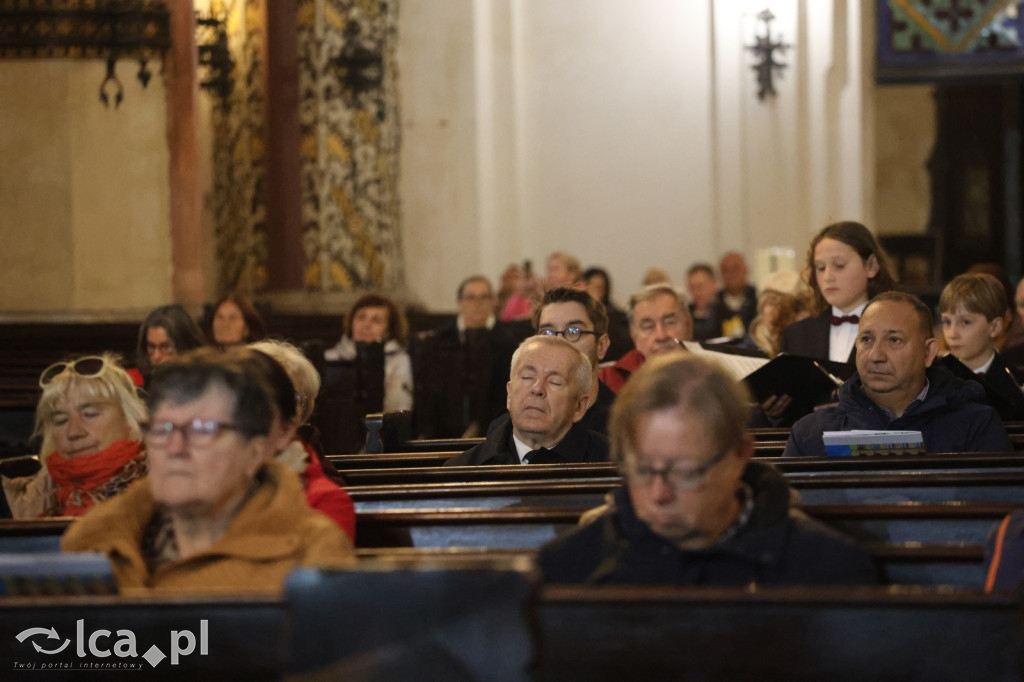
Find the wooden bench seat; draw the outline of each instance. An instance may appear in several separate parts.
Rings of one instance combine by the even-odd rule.
[[[483,481],[492,480],[508,481],[553,478],[619,478],[617,465],[610,463],[592,464],[514,465],[448,467],[441,466],[449,453],[435,453],[437,459],[408,460],[422,455],[368,455],[333,457],[329,458],[345,479],[347,486]],[[848,472],[866,475],[899,472],[1024,472],[1024,456],[1013,454],[964,453],[942,455],[864,458],[763,458],[758,460],[771,464],[784,473],[802,473],[808,475],[832,475],[837,472]],[[360,459],[352,465],[355,457]]]
[[[561,508],[459,509],[408,510],[404,509],[358,513],[357,518],[357,538],[361,547],[397,546],[440,547],[463,546],[497,548],[517,548],[536,547],[573,528],[585,508]],[[878,542],[983,545],[994,525],[1019,505],[994,503],[955,503],[913,503],[873,505],[808,505],[804,509],[808,515],[845,532],[852,537],[863,542]]]
[[[878,563],[886,580],[896,584],[941,585],[980,588],[984,581],[983,553],[981,543],[868,541],[864,543]],[[460,545],[448,519],[448,527],[441,523],[438,532],[439,541],[432,544],[425,542],[421,532],[416,535],[393,533],[391,544],[402,543],[407,546],[365,546],[375,541],[381,543],[383,535],[377,518],[378,528],[367,526],[372,534],[357,537],[359,544],[356,555],[363,559],[376,558],[443,561],[476,558],[521,556],[532,557],[540,543],[517,543],[522,546]],[[60,520],[0,522],[0,552],[8,553],[59,552],[59,539],[69,520]],[[571,513],[563,518],[565,531],[575,526]],[[422,542],[421,546],[408,546],[415,540]],[[491,525],[492,532],[501,532]],[[517,545],[508,541],[505,545]]]
[[[1018,680],[1017,657],[1019,650],[1017,600],[1011,595],[983,595],[973,592],[912,588],[761,588],[750,591],[709,588],[549,586],[542,589],[537,616],[542,649],[533,679],[559,681],[606,679],[794,680]]]
[[[464,508],[488,509],[538,506],[584,508],[602,505],[608,493],[619,487],[621,480],[617,477],[611,477],[407,484],[351,487],[348,491],[358,512],[392,509],[417,509]],[[887,504],[909,502],[994,502],[1024,504],[1024,472],[997,473],[983,472],[949,473],[892,473],[865,475],[838,472],[830,475],[785,474],[786,479],[800,494],[804,504]]]
[[[217,679],[280,680],[285,671],[285,652],[282,644],[288,615],[282,599],[259,597],[98,597],[5,597],[0,600],[0,656],[9,680],[37,676],[41,679],[119,679],[123,677],[148,680]],[[187,631],[196,639],[192,654],[179,656],[177,664],[172,666],[172,631]],[[137,657],[118,657],[113,651],[124,630],[132,632],[136,640]],[[96,638],[96,648],[112,652],[108,657],[89,656],[88,637],[100,630],[107,630],[110,634]],[[29,628],[53,628],[58,636],[54,640],[39,634],[20,641],[15,637]],[[119,664],[139,666],[132,670],[78,669],[81,664]],[[63,640],[70,644],[59,653],[43,655],[33,650],[33,643],[49,650],[57,649]],[[78,657],[77,623],[82,620],[86,641],[81,643],[85,657]],[[155,666],[144,658],[151,646],[157,647],[165,658],[154,658]],[[206,656],[201,653],[202,621],[206,622]],[[36,663],[36,668],[27,672],[14,667],[18,664]],[[187,647],[187,638],[181,634],[179,652]],[[39,670],[42,665],[54,666],[47,670]]]
[[[453,548],[474,548],[499,551],[534,550],[558,534],[575,528],[583,509],[559,508],[536,508],[468,510],[467,509],[395,510],[358,513],[357,518],[357,542],[359,548],[370,550],[396,547],[437,550]],[[809,515],[842,530],[868,545],[906,546],[910,543],[939,547],[979,547],[983,545],[991,528],[1016,505],[947,503],[943,504],[861,505],[814,505],[804,508]],[[36,552],[59,551],[59,538],[69,523],[69,519],[42,519],[25,521],[0,521],[0,552]],[[966,557],[953,551],[945,560],[949,562],[976,559],[976,554]]]
[[[466,502],[443,507],[436,505],[426,508],[402,508],[397,504],[374,511],[362,511],[357,514],[357,536],[360,547],[481,547],[495,549],[530,549],[574,528],[581,514],[594,506],[594,500],[579,496],[585,503],[574,506],[561,499],[561,506],[539,506],[543,497],[524,504],[502,508],[474,508],[471,495]],[[995,523],[1020,505],[995,502],[955,502],[925,503],[908,502],[893,504],[808,504],[803,507],[805,512],[863,542],[904,543],[915,542],[934,545],[983,545]],[[0,551],[57,551],[60,535],[68,523],[67,519],[39,519],[24,521],[0,521]]]
[[[448,451],[463,451],[483,441],[483,438],[449,438],[447,439],[411,439],[396,443],[383,442],[384,453],[410,453]],[[786,426],[775,428],[757,428],[748,430],[758,447],[773,449],[784,446],[788,438],[789,430]],[[1024,421],[1009,422],[1004,425],[1016,449],[1024,448]]]
[[[523,617],[534,626],[536,659],[528,675],[535,680],[661,679],[855,680],[876,679],[944,681],[1019,679],[1019,602],[1014,594],[983,595],[973,590],[919,587],[878,588],[760,587],[756,589],[547,585],[522,607],[510,609],[509,618]],[[307,617],[301,612],[293,617],[284,598],[162,598],[58,597],[0,599],[0,654],[6,662],[30,660],[70,665],[80,663],[73,645],[54,656],[37,655],[29,645],[42,635],[19,642],[14,635],[34,627],[53,627],[61,638],[71,639],[81,618],[86,636],[103,628],[113,634],[97,642],[111,647],[119,630],[131,630],[138,641],[139,659],[87,658],[88,662],[121,661],[141,664],[144,679],[280,679],[299,650],[288,645],[289,619]],[[331,620],[316,612],[296,624],[300,632],[318,629],[313,649],[328,662],[349,631],[344,613]],[[172,630],[192,632],[199,639],[200,620],[207,620],[207,655],[200,655],[199,645],[174,666],[165,658],[154,667],[140,657],[152,645],[169,654]],[[352,598],[347,576],[326,574],[319,585],[325,610],[333,610],[334,597]],[[394,642],[406,642],[408,615],[391,605],[378,615],[378,628],[393,627]],[[484,637],[462,652],[474,656],[494,655],[493,642]],[[485,609],[490,600],[478,600]]]
[[[327,459],[349,480],[382,483],[389,477],[395,482],[410,474],[400,471],[385,474],[384,470],[421,469],[435,468],[429,475],[436,480],[462,480],[513,475],[522,478],[543,476],[554,467],[567,467],[571,470],[578,469],[586,475],[602,470],[615,471],[615,463],[520,466],[514,465],[452,467],[442,468],[445,462],[460,453],[453,451],[437,451],[421,453],[368,454],[354,455],[329,455]],[[929,455],[834,458],[822,457],[783,457],[757,453],[757,460],[772,464],[783,471],[829,472],[838,470],[859,471],[925,470],[1006,469],[1024,470],[1024,454],[1011,452],[1007,453],[938,453]],[[414,475],[427,475],[426,471]]]

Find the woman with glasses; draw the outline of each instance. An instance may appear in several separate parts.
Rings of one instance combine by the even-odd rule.
[[[39,382],[43,392],[37,407],[35,434],[42,437],[41,459],[43,466],[35,476],[3,480],[3,488],[15,518],[32,518],[42,516],[78,516],[86,513],[96,504],[119,493],[147,473],[147,459],[142,442],[142,423],[145,419],[145,409],[127,372],[121,368],[112,353],[52,364],[42,374]]]
[[[576,583],[716,585],[779,584],[871,584],[878,579],[869,553],[829,528],[790,510],[792,489],[773,467],[752,460],[753,440],[745,430],[750,403],[744,388],[711,362],[686,354],[670,354],[648,359],[619,393],[609,420],[612,454],[619,464],[626,484],[612,495],[612,504],[588,524],[540,549],[538,563],[548,582]]]
[[[181,305],[163,305],[151,311],[140,325],[136,348],[137,384],[144,385],[154,368],[175,357],[206,344],[206,340],[199,326]]]
[[[246,368],[241,351],[222,352],[202,348],[156,369],[147,401],[151,416],[144,433],[150,458],[150,475],[125,493],[101,505],[69,527],[62,541],[62,550],[101,552],[108,556],[121,591],[144,590],[166,593],[280,592],[286,574],[300,565],[349,563],[353,549],[344,534],[330,519],[306,506],[301,483],[295,473],[273,459],[270,436],[274,413],[269,391],[261,377]]]

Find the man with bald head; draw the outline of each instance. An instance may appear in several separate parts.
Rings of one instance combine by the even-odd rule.
[[[927,453],[966,452],[1011,452],[1012,448],[1004,428],[995,411],[985,403],[984,389],[975,381],[964,382],[933,362],[939,348],[934,336],[931,311],[918,297],[902,292],[892,291],[878,295],[868,303],[860,317],[856,346],[856,372],[840,389],[838,405],[816,411],[797,421],[792,428],[783,456],[825,456],[823,431],[878,430],[921,431]]]
[[[507,391],[508,414],[499,417],[491,426],[484,442],[449,460],[446,465],[569,463],[608,461],[608,441],[603,435],[588,430],[577,424],[587,411],[590,391],[594,379],[590,359],[568,341],[558,336],[533,336],[524,341],[513,355]]]

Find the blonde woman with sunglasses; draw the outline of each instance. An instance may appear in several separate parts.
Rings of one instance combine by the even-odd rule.
[[[142,440],[142,426],[146,413],[132,380],[112,353],[53,364],[42,373],[39,382],[43,392],[37,407],[35,435],[42,435],[41,459],[44,466],[35,476],[3,480],[3,488],[15,518],[32,518],[42,516],[78,516],[87,512],[96,504],[121,492],[149,470]]]

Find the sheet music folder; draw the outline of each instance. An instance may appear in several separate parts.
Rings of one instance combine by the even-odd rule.
[[[793,401],[787,413],[797,417],[811,412],[816,405],[833,401],[833,392],[856,371],[854,365],[821,360],[795,355],[781,354],[770,360],[762,354],[755,351],[760,357],[737,353],[735,346],[722,351],[714,345],[707,346],[693,342],[683,342],[686,349],[719,363],[738,380],[745,383],[759,405],[774,395],[789,395]]]

